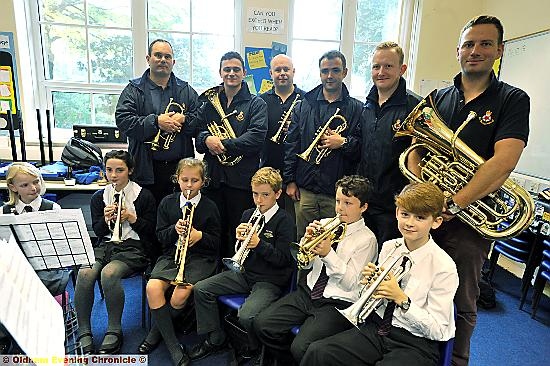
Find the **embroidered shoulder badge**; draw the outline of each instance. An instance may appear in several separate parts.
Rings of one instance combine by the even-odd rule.
[[[479,117],[480,123],[484,125],[488,125],[494,122],[494,120],[492,116],[492,112],[490,111],[486,111],[486,112],[483,116]]]
[[[273,235],[272,231],[268,230],[265,230],[264,233],[264,237],[268,239],[273,238],[274,235]]]
[[[244,120],[244,114],[242,110],[236,117],[237,120],[241,122]]]
[[[399,131],[401,129],[402,125],[401,120],[399,119],[397,119],[392,126],[392,130],[395,132]]]

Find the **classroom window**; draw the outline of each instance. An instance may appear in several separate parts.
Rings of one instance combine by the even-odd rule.
[[[347,86],[353,96],[364,97],[372,85],[370,73],[372,52],[378,43],[389,40],[399,42],[399,36],[401,32],[401,15],[404,0],[294,0],[291,54],[296,70],[295,78],[297,85],[306,90],[310,90],[320,83],[318,59],[324,53],[330,50],[337,49],[344,53],[347,62],[348,74],[346,81]]]
[[[55,128],[72,129],[72,124],[115,125],[114,114],[119,95],[130,79],[139,76],[148,66],[145,59],[149,42],[158,38],[166,39],[173,45],[176,61],[174,72],[177,76],[189,82],[197,89],[210,87],[218,82],[217,62],[204,61],[217,59],[226,51],[235,48],[234,22],[235,0],[184,0],[176,2],[165,0],[36,0],[36,10],[29,13],[39,35],[34,41],[35,53],[40,55],[36,65],[38,78],[37,95],[41,105],[46,105],[53,109]]]

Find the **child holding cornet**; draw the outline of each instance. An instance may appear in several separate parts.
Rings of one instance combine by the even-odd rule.
[[[186,351],[181,346],[176,336],[173,321],[183,310],[196,282],[214,274],[217,268],[221,226],[219,213],[213,201],[201,194],[201,189],[208,181],[206,174],[206,165],[203,161],[193,158],[186,158],[179,161],[173,180],[178,183],[181,191],[167,196],[161,201],[158,210],[156,234],[163,247],[163,254],[158,260],[151,274],[146,290],[153,323],[150,332],[138,348],[139,354],[147,354],[153,351],[163,339],[175,366],[187,365],[189,361]],[[166,292],[173,289],[168,302],[166,301]]]
[[[301,365],[407,365],[436,365],[439,358],[439,341],[446,341],[453,337],[455,329],[453,300],[458,284],[458,276],[455,264],[446,252],[439,247],[430,236],[430,230],[439,227],[443,220],[441,215],[444,204],[444,196],[440,189],[430,183],[415,183],[407,185],[396,198],[396,214],[401,238],[384,242],[378,262],[383,263],[379,269],[371,262],[364,269],[362,283],[366,284],[372,277],[385,276],[376,289],[365,288],[376,299],[382,299],[382,304],[365,319],[359,321],[359,328],[354,327],[328,338],[312,343],[303,358]],[[406,263],[398,258],[403,252],[412,263],[399,285],[393,270]],[[348,314],[350,321],[357,321],[357,315],[344,310],[342,314]],[[397,265],[386,273],[384,266],[395,261]]]
[[[149,252],[155,225],[156,215],[155,201],[152,193],[130,180],[134,167],[133,157],[126,151],[114,150],[105,154],[104,163],[107,178],[110,184],[92,195],[90,207],[93,229],[98,238],[98,244],[94,250],[96,261],[91,268],[83,267],[79,269],[75,293],[75,305],[78,317],[79,331],[78,339],[81,343],[84,354],[95,353],[91,329],[91,314],[94,301],[94,291],[95,283],[99,277],[104,291],[108,320],[107,330],[98,352],[102,354],[119,354],[123,341],[121,320],[125,297],[121,279],[145,269],[149,263]]]

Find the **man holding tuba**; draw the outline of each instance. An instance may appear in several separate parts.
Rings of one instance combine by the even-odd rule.
[[[238,52],[230,51],[221,57],[219,69],[222,84],[208,90],[200,96],[200,101],[204,102],[198,112],[197,121],[198,134],[196,138],[197,152],[205,154],[203,159],[207,162],[208,174],[211,178],[210,185],[203,190],[204,194],[215,202],[219,209],[222,223],[221,250],[222,257],[231,257],[234,253],[235,229],[239,223],[239,219],[244,210],[254,207],[250,186],[250,179],[258,168],[260,154],[267,130],[267,109],[264,100],[250,93],[244,78],[246,74],[242,57]]]
[[[165,196],[174,192],[175,186],[170,179],[180,159],[194,156],[194,148],[192,139],[194,131],[190,123],[195,117],[198,104],[196,91],[186,82],[176,77],[172,71],[175,62],[173,49],[167,40],[155,39],[149,46],[146,58],[149,67],[140,78],[132,79],[120,95],[115,114],[116,124],[128,138],[128,149],[136,163],[133,178],[139,184],[152,192],[158,205]]]
[[[296,220],[298,237],[304,236],[306,224],[325,217],[333,216],[335,208],[334,203],[334,189],[336,181],[345,175],[355,173],[356,164],[351,161],[355,158],[358,143],[359,123],[363,103],[351,97],[343,81],[347,74],[345,55],[335,50],[324,53],[319,60],[321,84],[305,94],[300,104],[295,107],[285,144],[285,154],[283,179],[287,186],[286,192],[295,203]]]
[[[453,365],[467,365],[469,360],[470,340],[476,323],[477,313],[476,301],[479,295],[479,283],[482,266],[489,252],[491,240],[486,239],[454,216],[466,207],[500,188],[516,166],[528,139],[530,102],[527,94],[521,90],[496,79],[493,70],[493,62],[503,54],[503,27],[499,19],[493,16],[481,15],[470,20],[462,29],[456,51],[461,71],[455,78],[452,86],[437,91],[434,100],[435,106],[444,122],[452,131],[456,131],[466,120],[471,119],[458,135],[465,144],[486,161],[477,168],[474,175],[463,188],[458,187],[457,192],[447,200],[443,226],[434,232],[434,239],[444,250],[448,252],[457,264],[460,283],[455,299],[458,314],[456,335],[453,354]],[[408,166],[411,171],[418,171],[419,152],[414,150],[408,161]]]

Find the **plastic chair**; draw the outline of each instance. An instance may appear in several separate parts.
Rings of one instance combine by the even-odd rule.
[[[510,259],[517,262],[527,264],[530,257],[531,250],[536,239],[536,237],[530,230],[525,230],[517,237],[504,240],[499,240],[495,241],[490,258],[490,263],[489,272],[487,277],[490,284],[492,284],[492,279],[500,254],[501,254]]]
[[[535,318],[539,303],[543,293],[546,283],[550,281],[550,240],[544,240],[543,242],[544,248],[542,258],[537,277],[536,276],[534,287],[533,300],[531,312],[531,318]]]

